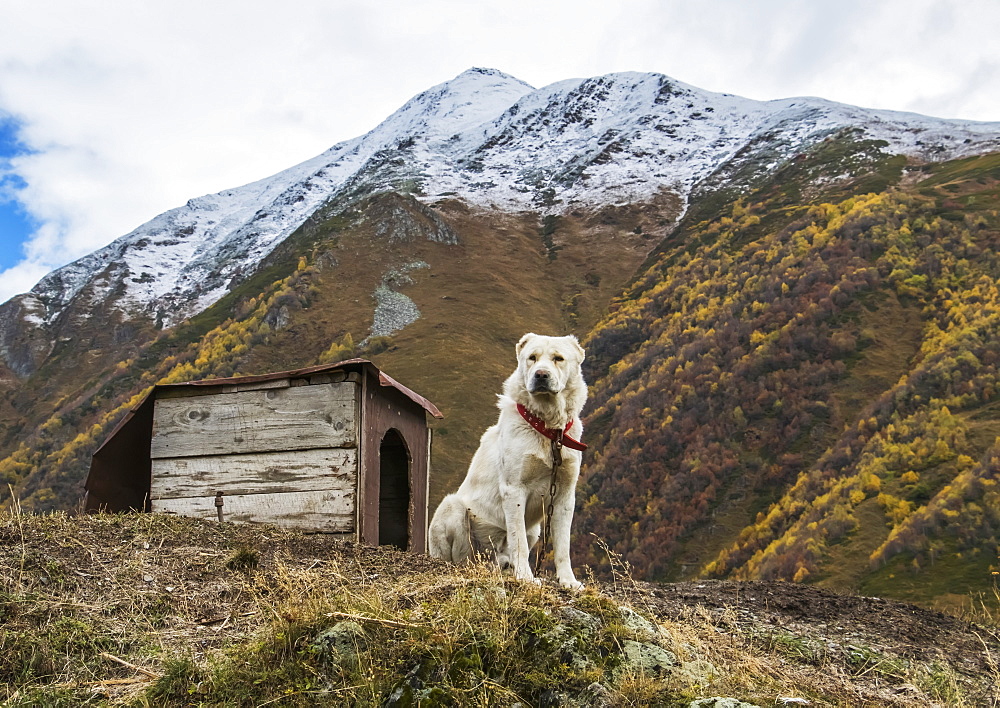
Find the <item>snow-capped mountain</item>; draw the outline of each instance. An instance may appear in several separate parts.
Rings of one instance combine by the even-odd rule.
[[[10,360],[15,325],[23,341],[25,328],[51,328],[75,301],[83,313],[89,305],[114,300],[114,307],[130,316],[146,316],[164,328],[198,313],[222,297],[234,283],[252,274],[262,259],[326,203],[389,190],[406,190],[427,201],[450,195],[480,208],[551,213],[579,207],[634,202],[670,189],[684,201],[698,185],[722,167],[746,154],[749,146],[767,145],[768,162],[758,169],[773,170],[805,148],[845,128],[856,128],[859,138],[885,141],[884,151],[929,161],[1000,150],[1000,124],[942,120],[911,114],[863,109],[809,97],[762,102],[700,90],[658,74],[628,73],[565,81],[537,90],[515,78],[491,69],[473,69],[418,95],[366,135],[338,144],[315,158],[261,181],[188,201],[186,205],[160,215],[111,244],[46,276],[32,290],[0,307],[0,355]]]

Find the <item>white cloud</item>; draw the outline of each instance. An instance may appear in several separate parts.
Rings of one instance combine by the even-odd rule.
[[[537,86],[563,79],[627,70],[659,71],[704,88],[764,99],[808,94],[866,106],[912,110],[950,117],[1000,120],[1000,45],[991,34],[1000,24],[1000,6],[991,0],[886,0],[882,2],[782,0],[708,0],[700,4],[675,0],[471,2],[456,0],[369,3],[362,0],[237,1],[140,3],[124,0],[7,0],[0,9],[0,108],[23,123],[22,140],[36,152],[15,159],[15,168],[28,184],[19,199],[43,227],[26,249],[27,261],[0,276],[0,301],[25,288],[25,279],[87,253],[188,198],[253,181],[315,155],[335,143],[367,131],[414,94],[474,66],[494,66]]]
[[[3,287],[9,294],[1,298],[4,301],[17,294],[26,292],[40,279],[49,272],[50,268],[46,266],[36,264],[30,261],[24,261],[0,273],[3,280]]]

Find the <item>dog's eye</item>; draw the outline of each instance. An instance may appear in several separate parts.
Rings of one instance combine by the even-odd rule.
[[[564,361],[564,358],[563,357],[559,355],[555,355],[552,359],[556,362],[560,362]]]
[[[528,360],[533,362],[537,359],[536,355],[533,354],[528,357]]]

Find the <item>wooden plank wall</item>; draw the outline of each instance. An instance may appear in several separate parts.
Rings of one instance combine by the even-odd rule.
[[[268,494],[233,495],[224,497],[224,521],[271,523],[286,527],[309,531],[340,532],[353,531],[355,515],[353,497],[349,497],[342,489],[304,492],[288,492]],[[172,513],[209,520],[218,519],[214,496],[154,500],[154,511]]]
[[[304,492],[326,489],[354,489],[357,477],[357,456],[355,448],[271,452],[250,454],[176,458],[157,460],[152,474],[153,486],[159,499],[187,497],[208,494],[214,496],[221,490],[225,495],[300,491]]]
[[[165,398],[156,400],[150,456],[154,459],[334,447],[351,447],[356,445],[355,402],[356,383],[351,382],[336,383],[225,393],[179,398]]]
[[[304,530],[351,534],[356,530],[358,462],[357,445],[357,384],[352,381],[289,386],[287,380],[252,386],[250,390],[212,389],[183,396],[176,394],[156,399],[151,448],[152,465],[151,492],[152,510],[217,520],[216,494],[222,492],[223,520],[265,522]]]

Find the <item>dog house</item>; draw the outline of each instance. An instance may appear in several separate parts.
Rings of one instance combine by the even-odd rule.
[[[338,363],[264,375],[158,385],[125,417],[94,454],[87,482],[87,511],[149,511],[228,521],[265,522],[312,532],[325,532],[371,545],[387,545],[418,552],[425,552],[431,435],[426,416],[443,417],[433,403],[390,378],[369,361],[356,359]]]

